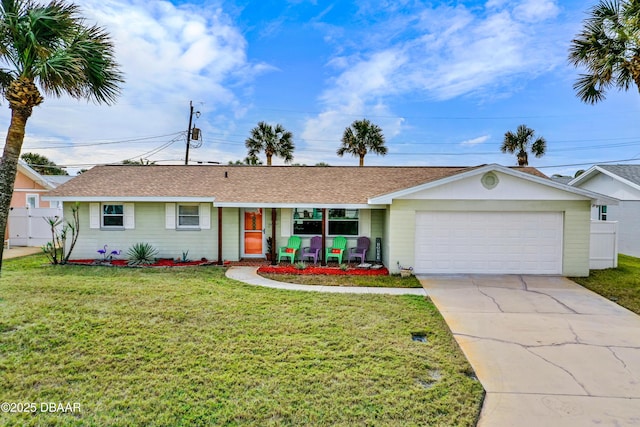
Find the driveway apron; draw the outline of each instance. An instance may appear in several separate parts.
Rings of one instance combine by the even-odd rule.
[[[419,277],[423,286],[443,316],[487,392],[478,425],[482,427],[509,426],[640,426],[640,317],[629,311],[565,278],[541,276],[436,275]]]

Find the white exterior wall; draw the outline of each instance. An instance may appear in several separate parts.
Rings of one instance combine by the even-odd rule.
[[[601,173],[588,180],[579,184],[579,188],[585,189],[591,191],[622,200],[640,200],[640,190],[631,187],[610,176]]]
[[[607,205],[607,221],[618,221],[618,244],[619,252],[625,254],[640,257],[640,191],[607,175],[600,173],[587,181],[580,184],[579,187],[588,190],[620,199],[619,205]],[[591,212],[591,218],[598,221],[598,207],[592,207]]]
[[[630,201],[626,200],[620,202],[620,205],[616,207],[618,212],[615,216],[611,217],[607,216],[607,220],[614,220],[618,221],[618,236],[619,252],[625,254],[637,257],[640,257],[640,201]]]

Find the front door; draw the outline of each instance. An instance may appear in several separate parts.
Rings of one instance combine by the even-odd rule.
[[[256,209],[244,209],[243,214],[243,257],[264,257],[263,240],[263,230],[264,226],[263,221],[263,211],[260,207]]]

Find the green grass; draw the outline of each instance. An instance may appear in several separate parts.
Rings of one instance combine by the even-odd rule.
[[[81,411],[74,414],[26,414],[0,413],[0,425],[63,426],[147,425],[197,426],[220,425],[278,426],[282,425],[473,426],[478,415],[484,393],[435,307],[425,298],[410,296],[344,295],[284,291],[249,286],[225,278],[223,270],[215,267],[160,269],[120,269],[104,267],[47,266],[42,255],[5,261],[0,282],[0,402],[44,402],[81,403]],[[426,332],[428,343],[412,341],[411,332]]]
[[[596,270],[592,270],[588,277],[571,278],[576,282],[634,312],[640,315],[640,258],[633,257],[626,255],[620,254],[618,260],[618,268],[614,269]]]
[[[313,285],[336,286],[376,287],[413,288],[422,288],[421,284],[415,276],[403,278],[398,275],[378,276],[336,275],[298,275],[276,274],[268,274],[260,273],[263,277],[278,281],[292,283]]]

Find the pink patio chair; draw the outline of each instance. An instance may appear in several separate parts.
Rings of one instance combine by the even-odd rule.
[[[310,246],[306,247],[303,247],[301,255],[301,259],[303,260],[308,257],[314,259],[314,264],[317,264],[318,260],[319,254],[322,248],[322,240],[321,236],[313,236],[310,241]]]
[[[351,262],[352,258],[359,258],[363,264],[366,260],[366,252],[368,251],[370,244],[370,238],[363,236],[357,239],[357,246],[349,249],[348,257],[348,261]]]

